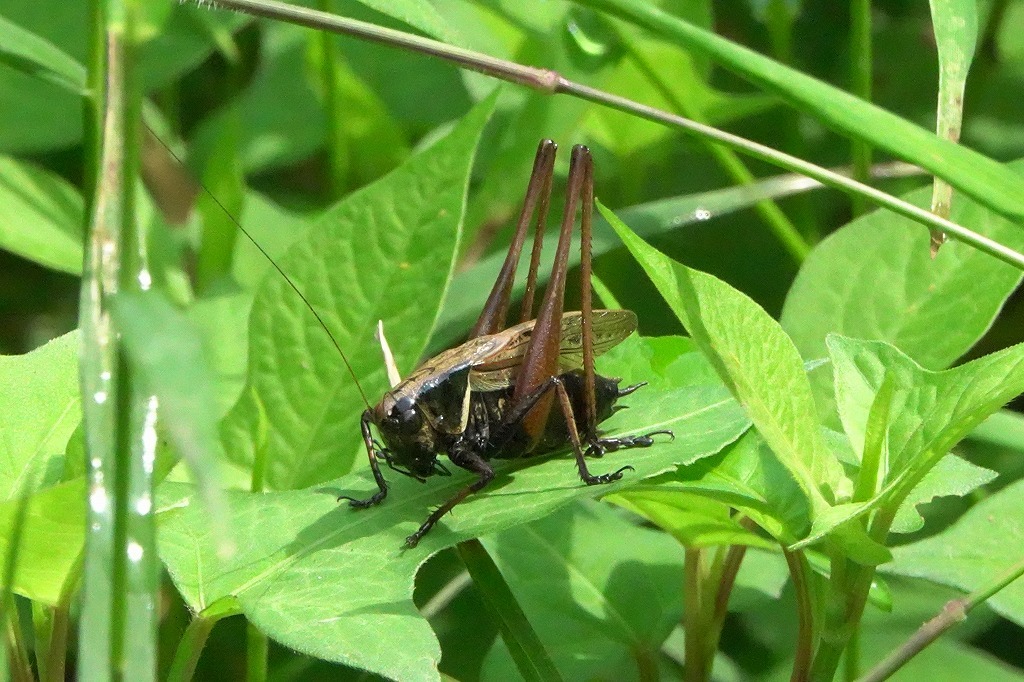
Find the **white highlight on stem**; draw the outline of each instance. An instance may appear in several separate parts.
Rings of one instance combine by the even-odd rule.
[[[158,442],[158,435],[156,430],[158,406],[158,398],[153,394],[148,401],[142,436],[142,446],[143,444],[142,456],[144,469],[147,474],[153,474],[156,455],[156,449]]]

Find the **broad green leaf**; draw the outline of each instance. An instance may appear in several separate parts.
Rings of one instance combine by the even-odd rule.
[[[161,554],[171,575],[190,607],[198,611],[224,596],[236,596],[247,617],[275,640],[308,654],[364,668],[395,679],[435,679],[439,651],[435,636],[411,603],[414,571],[430,554],[466,538],[489,534],[542,517],[571,501],[625,490],[648,478],[717,452],[748,428],[749,423],[723,387],[684,383],[667,390],[640,389],[627,400],[631,409],[620,412],[603,424],[609,434],[672,429],[676,438],[671,442],[661,439],[651,448],[613,453],[590,465],[596,472],[630,463],[635,469],[611,485],[582,486],[572,458],[557,456],[533,462],[497,462],[498,476],[490,486],[457,507],[412,550],[402,550],[404,539],[434,508],[473,480],[467,472],[457,471],[449,478],[431,479],[425,486],[405,477],[391,474],[389,498],[375,508],[357,511],[337,502],[338,494],[364,495],[376,487],[368,472],[357,473],[310,489],[264,494],[228,493],[237,554],[218,562],[204,511],[194,502],[192,488],[168,483],[161,489]],[[633,381],[642,377],[642,371],[603,362],[600,372]]]
[[[784,174],[746,185],[657,200],[621,209],[618,214],[638,235],[647,239],[690,225],[696,226],[709,217],[727,215],[750,207],[763,200],[783,198],[821,186],[811,180],[792,174]],[[447,342],[459,337],[478,315],[481,304],[479,291],[488,291],[503,263],[506,254],[497,252],[483,258],[469,269],[456,275],[452,290],[445,303],[437,336],[439,341]],[[595,257],[619,248],[623,245],[605,219],[594,215],[592,250]],[[538,280],[541,284],[548,280],[558,234],[549,234],[545,240]],[[515,290],[518,294],[524,289],[528,263],[525,258],[519,270]],[[569,264],[573,266],[579,263],[579,251],[570,252]],[[524,171],[523,184],[528,180],[528,168]]]
[[[805,534],[810,524],[807,500],[797,483],[778,459],[771,452],[755,430],[751,430],[720,453],[684,466],[653,481],[656,490],[697,494],[728,505],[743,512],[780,543],[789,544]]]
[[[1004,409],[993,414],[972,431],[970,438],[977,441],[1015,449],[1024,452],[1024,415],[1010,410]]]
[[[240,222],[251,236],[253,241],[242,235],[236,240],[235,251],[232,257],[232,276],[246,290],[255,291],[260,283],[274,270],[270,259],[277,260],[315,221],[305,220],[301,215],[290,212],[259,193],[250,189],[246,193]]]
[[[1024,220],[1024,204],[1019,200],[1024,193],[1024,177],[1003,165],[968,148],[938,137],[901,117],[860,99],[836,87],[766,57],[746,47],[693,25],[666,12],[654,4],[637,0],[579,0],[578,4],[594,7],[626,19],[698,52],[707,54],[728,68],[761,87],[781,96],[802,110],[820,118],[826,125],[887,150],[898,157],[921,166],[992,209],[1014,220]]]
[[[886,433],[888,455],[879,492],[867,503],[845,505],[815,524],[814,534],[804,542],[813,541],[831,528],[884,505],[899,505],[930,470],[978,424],[1024,390],[1024,343],[939,373],[928,371],[887,343],[856,340],[830,334],[828,342],[834,368],[838,409],[846,432],[856,451],[863,440],[864,427],[874,396],[888,375],[893,383],[892,418]]]
[[[907,219],[879,209],[853,221],[818,244],[803,265],[787,296],[780,321],[805,359],[825,357],[825,335],[836,332],[851,337],[888,341],[929,369],[943,369],[966,352],[987,331],[1009,295],[1015,290],[1021,279],[1021,271],[961,243],[946,244],[934,259],[929,257],[925,235]],[[1024,249],[1024,230],[963,196],[953,203],[952,219],[1012,248]],[[819,370],[810,375],[820,406],[831,404],[833,393],[830,370]],[[903,198],[921,207],[928,205],[930,190],[921,188]],[[956,301],[971,300],[970,306],[956,305]],[[1024,170],[1019,162],[1011,167]]]
[[[996,582],[1009,570],[1024,559],[1020,539],[1024,534],[1024,517],[1020,514],[1024,497],[1024,482],[1018,481],[990,496],[972,508],[950,528],[935,536],[894,550],[895,563],[885,567],[885,572],[931,580],[970,592]],[[986,602],[1000,614],[1024,626],[1024,581],[1018,579]]]
[[[638,514],[671,535],[680,543],[687,547],[709,547],[740,544],[770,548],[776,546],[761,536],[743,527],[731,514],[731,509],[728,505],[698,495],[669,490],[662,491],[654,489],[632,491],[608,497],[608,500]]]
[[[909,471],[930,468],[975,426],[1024,390],[1024,344],[991,354],[949,370],[934,372],[925,369],[894,347],[883,342],[861,341],[831,334],[828,343],[835,375],[837,401],[841,420],[855,451],[862,450],[864,427],[873,397],[887,375],[891,375],[894,385],[892,416],[887,432],[888,454],[884,483],[890,485]]]
[[[0,15],[0,33],[4,38],[0,45],[0,63],[27,74],[46,81],[80,95],[85,87],[85,69],[80,63],[44,38],[29,31]]]
[[[637,676],[637,667],[657,657],[661,645],[683,614],[681,583],[684,549],[665,534],[630,523],[609,506],[593,503],[570,506],[541,520],[499,533],[484,541],[565,680],[624,679]],[[483,676],[492,679],[511,679],[498,670],[512,672],[511,661],[501,648],[494,648],[484,664]],[[626,670],[626,677],[609,675],[609,670]]]
[[[31,496],[20,546],[14,592],[30,599],[50,605],[57,604],[69,580],[77,578],[85,539],[85,478],[78,478],[43,490]],[[6,559],[19,501],[15,499],[0,503],[0,554]]]
[[[800,485],[811,504],[812,513],[817,514],[828,508],[845,484],[839,463],[822,438],[810,386],[797,350],[775,321],[752,300],[711,275],[688,268],[666,257],[647,245],[609,211],[598,203],[601,213],[614,228],[729,388],[744,407],[761,435]]]
[[[197,300],[186,310],[191,325],[197,329],[203,355],[216,378],[213,387],[216,402],[214,418],[221,419],[237,401],[245,385],[247,362],[247,339],[245,334],[252,301],[251,295],[241,291]]]
[[[602,355],[605,362],[614,364],[616,371],[643,381],[656,390],[669,389],[684,382],[716,384],[720,381],[714,369],[700,353],[695,343],[687,337],[678,336],[646,337],[632,336]]]
[[[82,197],[74,187],[55,174],[27,163],[8,157],[0,156],[0,247],[47,267],[73,274],[79,274],[82,268],[83,206]]]
[[[373,335],[377,321],[382,319],[400,369],[407,372],[422,353],[452,273],[457,249],[469,172],[478,137],[495,101],[491,97],[472,111],[446,137],[376,183],[352,195],[327,212],[295,242],[279,264],[316,311],[346,355],[369,400],[375,401],[387,386],[379,349]],[[243,465],[252,462],[256,449],[265,448],[268,486],[275,488],[294,488],[321,482],[348,470],[361,444],[357,420],[366,406],[334,343],[301,298],[278,273],[272,272],[256,296],[250,318],[249,381],[240,401],[225,419],[223,430],[228,458]]]
[[[921,481],[902,502],[892,525],[891,532],[898,533],[911,533],[924,528],[924,520],[916,508],[939,497],[950,496],[962,497],[995,479],[998,474],[992,470],[980,467],[953,454],[949,454],[941,459],[934,467],[926,473]]]
[[[0,441],[0,501],[9,501],[35,493],[42,486],[55,483],[62,475],[64,453],[69,440],[82,418],[78,371],[79,333],[71,332],[23,356],[0,356]]]

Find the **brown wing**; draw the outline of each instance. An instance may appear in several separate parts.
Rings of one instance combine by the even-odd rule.
[[[470,375],[470,384],[473,390],[484,391],[496,390],[510,386],[514,382],[517,371],[526,353],[534,326],[534,320],[508,328],[493,337],[508,335],[508,341],[486,357],[474,363]],[[599,356],[628,337],[638,327],[635,312],[624,310],[594,310],[593,315],[593,343],[595,356]],[[581,368],[583,363],[582,324],[582,315],[578,310],[562,314],[559,354],[559,373]]]

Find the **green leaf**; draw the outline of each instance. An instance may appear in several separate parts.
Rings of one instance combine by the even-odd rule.
[[[662,491],[679,491],[701,495],[726,504],[746,514],[771,536],[781,543],[788,545],[804,535],[810,524],[807,499],[794,479],[778,459],[774,457],[756,430],[750,430],[721,453],[681,467],[677,471],[658,478],[653,483]]]
[[[884,569],[888,573],[923,578],[970,592],[995,581],[1006,571],[1021,561],[1021,544],[1019,540],[1024,534],[1024,518],[1021,514],[1021,500],[1024,493],[1024,482],[1018,481],[977,504],[950,528],[935,536],[894,550],[895,562]],[[1024,581],[1017,580],[988,600],[988,604],[1000,614],[1019,624],[1024,625]]]
[[[976,465],[953,454],[949,454],[941,459],[935,466],[927,472],[921,481],[902,502],[892,525],[891,532],[898,533],[912,533],[924,528],[924,520],[915,507],[927,503],[939,497],[950,496],[963,497],[980,487],[996,479],[998,474],[991,470]]]
[[[196,134],[194,144],[200,156],[214,157],[222,134],[233,125],[231,119],[237,115],[246,123],[237,132],[237,146],[238,162],[246,171],[253,172],[284,164],[297,162],[312,155],[324,139],[324,115],[308,78],[296,76],[306,72],[306,46],[310,32],[302,27],[282,24],[269,27],[265,34],[262,57],[248,86],[235,98],[233,107],[223,109],[203,121]],[[279,105],[282,101],[290,103],[285,107]]]
[[[64,455],[69,440],[82,418],[78,371],[79,333],[71,332],[23,356],[0,356],[0,416],[0,459],[3,463],[0,473],[0,501],[8,501],[32,494],[44,486],[61,480]]]
[[[702,72],[697,59],[691,53],[677,45],[650,38],[642,30],[623,24],[618,27],[618,43],[608,49],[621,49],[625,54],[608,69],[598,87],[656,108],[675,112],[707,123],[719,125],[778,106],[778,99],[763,95],[732,95],[712,88],[707,81],[708,73]],[[641,152],[673,136],[674,131],[663,125],[607,108],[592,109],[586,120],[588,134],[620,158]]]
[[[1024,415],[1005,409],[993,414],[972,431],[970,438],[977,441],[1014,449],[1024,452]]]
[[[366,471],[311,489],[276,493],[229,493],[233,533],[240,540],[238,554],[218,563],[204,511],[192,501],[192,488],[166,483],[161,491],[161,554],[179,590],[195,611],[224,596],[236,595],[247,617],[271,637],[305,653],[363,668],[397,679],[432,677],[440,653],[434,635],[411,603],[414,571],[428,555],[461,540],[500,531],[543,516],[571,501],[621,491],[650,477],[717,452],[748,428],[749,423],[722,387],[690,384],[660,391],[643,389],[629,397],[629,408],[603,423],[609,433],[635,433],[668,428],[675,432],[675,441],[657,443],[651,448],[607,455],[600,465],[630,464],[636,468],[611,485],[583,486],[571,458],[554,457],[535,462],[500,462],[494,483],[456,508],[412,550],[401,550],[405,538],[431,511],[474,479],[463,471],[421,485],[407,477],[391,476],[389,497],[381,506],[359,511],[337,503],[338,494],[362,495],[376,486]],[[630,368],[603,362],[601,373],[624,375],[625,381],[634,381]]]
[[[635,490],[605,498],[641,516],[671,535],[681,544],[687,547],[709,547],[725,545],[746,545],[767,548],[776,547],[773,543],[745,528],[731,514],[731,509],[728,505],[696,495],[669,490]]]
[[[451,277],[457,251],[469,171],[480,132],[495,102],[492,96],[467,115],[448,136],[374,184],[350,196],[327,212],[299,239],[278,263],[318,313],[346,354],[369,400],[383,393],[387,385],[378,346],[372,335],[378,320],[383,320],[399,367],[407,372],[421,355]],[[229,458],[244,465],[252,462],[256,449],[265,448],[268,486],[288,489],[321,482],[348,470],[361,445],[357,420],[366,406],[335,345],[303,301],[275,271],[256,295],[250,320],[249,382],[241,400],[225,419],[223,433]]]
[[[4,38],[0,45],[0,63],[32,76],[49,82],[79,95],[84,92],[86,76],[85,68],[76,60],[44,38],[29,31],[0,15],[0,33]]]
[[[82,267],[83,217],[83,200],[75,188],[57,175],[27,163],[0,155],[0,247],[47,267],[73,274],[80,274]]]
[[[1024,177],[1000,163],[968,148],[938,137],[901,117],[729,40],[671,15],[653,4],[639,0],[586,0],[579,3],[608,11],[701,53],[707,54],[723,65],[768,91],[778,94],[803,111],[815,115],[831,127],[887,150],[898,157],[921,166],[992,209],[1014,220],[1024,220],[1024,204],[1019,200],[1024,193]]]
[[[683,566],[683,549],[667,535],[629,523],[610,506],[591,503],[571,506],[536,522],[503,532],[484,541],[565,680],[625,678],[608,672],[622,669],[635,678],[638,667],[657,659],[660,647],[682,615],[682,595],[679,582]],[[510,664],[494,648],[483,666],[484,678],[509,679],[500,669],[511,672]]]
[[[232,259],[232,277],[246,290],[255,291],[260,283],[273,271],[277,275],[268,257],[276,261],[297,239],[311,227],[311,223],[298,214],[293,213],[280,206],[258,192],[249,189],[245,194],[240,222],[251,236],[253,241],[241,235],[236,241]]]
[[[715,277],[686,267],[664,256],[649,246],[599,203],[599,209],[644,269],[661,294],[750,416],[758,431],[797,481],[807,496],[814,514],[825,511],[845,483],[838,460],[826,446],[821,435],[810,386],[797,350],[775,321],[751,299]]]
[[[963,438],[978,424],[1024,390],[1024,343],[942,372],[928,372],[889,344],[856,340],[830,334],[828,341],[833,363],[839,412],[845,430],[855,449],[863,442],[865,426],[874,397],[888,375],[893,381],[892,418],[886,430],[888,454],[881,488],[867,503],[846,505],[815,525],[814,533],[801,544],[820,537],[831,528],[884,505],[894,512],[926,474]]]
[[[204,357],[216,379],[213,384],[213,389],[216,393],[214,418],[221,419],[237,401],[245,385],[247,362],[247,340],[245,332],[253,297],[243,291],[233,293],[200,299],[194,302],[187,311],[191,326],[196,328]]]
[[[15,593],[36,601],[50,605],[58,604],[70,579],[76,579],[81,569],[81,560],[85,539],[85,479],[82,477],[38,492],[30,497],[19,553],[17,572],[13,588]],[[5,561],[8,553],[19,501],[15,499],[0,504],[0,553]]]
[[[883,342],[860,341],[830,334],[828,343],[835,373],[837,402],[844,429],[857,451],[862,449],[864,427],[873,397],[888,374],[893,378],[892,418],[887,429],[888,467],[883,480],[889,486],[912,469],[921,473],[936,463],[975,426],[1024,390],[1024,344],[991,354],[949,370],[934,372],[926,370],[895,348]]]
[[[959,242],[946,244],[933,260],[928,254],[927,239],[915,223],[880,209],[848,224],[818,244],[803,265],[788,294],[780,321],[805,359],[825,357],[825,336],[831,332],[859,338],[888,341],[929,369],[943,369],[971,348],[990,327],[1005,301],[1021,281],[1021,271]],[[1011,248],[1024,249],[1024,230],[963,196],[954,203],[951,218]],[[811,374],[818,399],[833,394],[828,371]],[[928,206],[930,189],[920,189],[903,197],[917,206]],[[955,300],[971,300],[970,306],[950,305]],[[1014,169],[1024,169],[1024,164],[1013,164]]]

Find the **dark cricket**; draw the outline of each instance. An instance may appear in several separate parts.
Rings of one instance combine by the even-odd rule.
[[[638,326],[634,312],[622,310],[593,310],[591,290],[591,227],[593,203],[593,162],[588,148],[577,144],[572,151],[564,214],[551,276],[535,318],[533,301],[557,145],[546,139],[539,146],[521,214],[505,262],[468,341],[428,360],[362,414],[362,434],[378,490],[368,498],[340,497],[359,509],[383,502],[389,489],[379,465],[381,458],[391,469],[422,481],[433,475],[450,473],[437,458],[444,452],[453,464],[476,474],[479,478],[438,507],[405,542],[411,548],[451,509],[489,484],[496,475],[489,460],[537,457],[571,445],[581,479],[588,485],[611,483],[633,468],[627,464],[609,473],[591,474],[586,459],[623,449],[652,446],[655,434],[673,435],[669,430],[616,438],[601,438],[597,426],[622,406],[616,402],[644,384],[619,388],[620,380],[596,375],[593,358],[625,339]],[[566,275],[578,207],[581,211],[581,311],[564,312]],[[518,325],[506,326],[515,274],[533,215],[537,217],[527,284]],[[374,439],[372,426],[377,428],[381,440]]]

